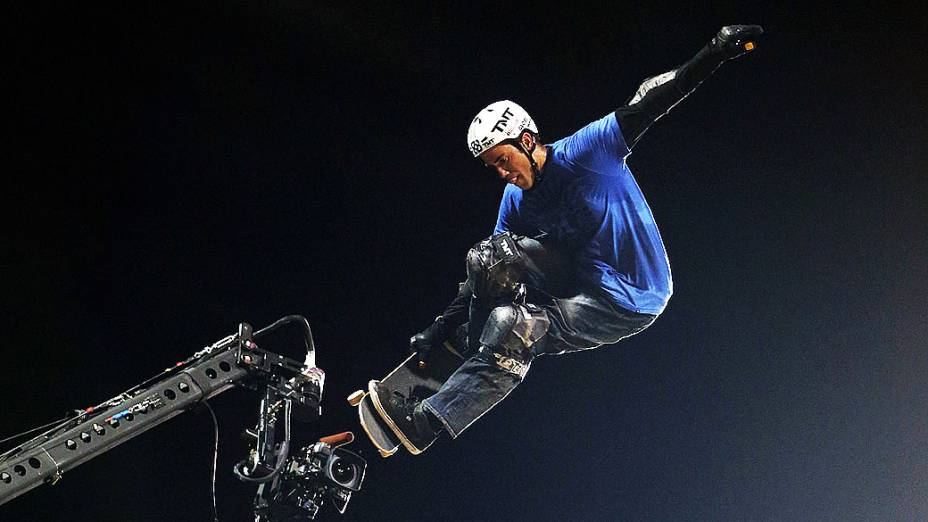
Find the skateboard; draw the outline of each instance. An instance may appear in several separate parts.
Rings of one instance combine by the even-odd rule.
[[[420,365],[417,354],[409,356],[380,381],[407,397],[416,397],[421,401],[436,393],[441,386],[464,361],[463,357],[457,349],[447,341],[440,347],[435,347],[430,353],[424,365]],[[348,398],[348,402],[352,407],[357,407],[361,426],[382,457],[386,458],[396,453],[402,443],[378,413],[366,388],[354,392]]]

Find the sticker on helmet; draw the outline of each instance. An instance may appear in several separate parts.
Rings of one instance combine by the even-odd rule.
[[[492,131],[500,131],[500,132],[504,131],[504,127],[509,121],[509,120],[513,115],[508,106],[503,113],[501,117],[496,123],[492,129]]]

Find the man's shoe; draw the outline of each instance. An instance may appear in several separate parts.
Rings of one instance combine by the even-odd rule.
[[[426,450],[437,438],[437,433],[433,431],[420,401],[413,398],[407,398],[376,380],[371,380],[368,385],[371,398],[376,410],[410,453],[419,454]]]

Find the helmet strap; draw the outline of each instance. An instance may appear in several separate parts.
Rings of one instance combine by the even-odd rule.
[[[519,147],[529,160],[536,184],[539,181],[542,175],[533,156],[533,153],[537,146],[536,137],[532,134],[532,145],[530,149],[524,146],[520,136],[518,140],[518,145]]]

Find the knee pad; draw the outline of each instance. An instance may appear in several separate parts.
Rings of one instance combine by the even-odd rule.
[[[480,344],[491,349],[494,353],[526,363],[532,359],[531,347],[546,334],[550,324],[550,320],[544,310],[533,305],[519,305],[513,304],[494,308],[491,312],[481,335]]]
[[[493,309],[482,332],[480,342],[481,346],[477,355],[483,359],[516,376],[521,380],[526,374],[533,358],[531,347],[547,333],[550,322],[545,311],[532,305],[518,305],[514,304]]]
[[[507,232],[500,234],[494,235],[477,243],[467,254],[467,267],[468,279],[472,285],[474,296],[483,299],[495,299],[514,294],[519,286],[523,274],[525,270],[525,260],[521,249],[512,235]]]

